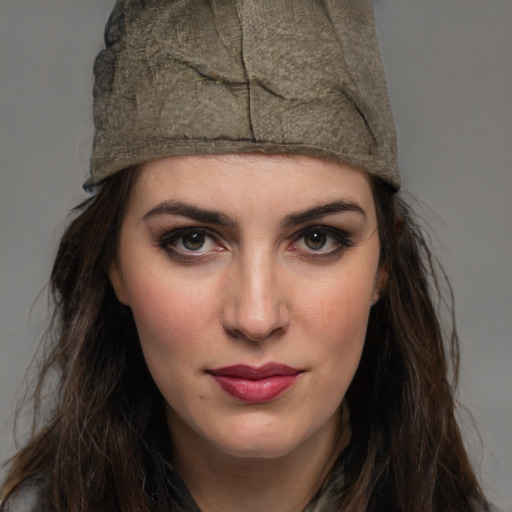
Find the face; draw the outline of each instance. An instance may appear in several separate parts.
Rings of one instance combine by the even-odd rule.
[[[165,401],[171,435],[228,456],[269,458],[285,456],[314,439],[322,439],[338,428],[340,404],[358,366],[364,342],[368,316],[378,288],[379,245],[375,207],[367,174],[345,165],[302,156],[228,155],[174,157],[146,163],[131,191],[121,231],[118,261],[110,268],[110,278],[118,299],[132,309],[147,366]]]

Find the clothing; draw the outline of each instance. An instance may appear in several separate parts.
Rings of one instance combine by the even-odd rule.
[[[304,512],[339,512],[339,495],[344,482],[343,471],[343,464],[341,463],[336,465],[334,469],[326,483],[303,511]],[[26,485],[7,502],[2,512],[52,512],[51,508],[45,501],[43,494],[44,487],[40,484],[32,483]],[[193,499],[181,478],[175,473],[171,473],[168,480],[170,485],[173,487],[179,497],[179,501],[177,503],[184,512],[202,512]],[[488,512],[502,512],[492,505]]]
[[[44,504],[43,489],[45,488],[40,484],[31,483],[26,485],[9,500],[6,504],[5,512],[51,512],[51,508]],[[328,485],[319,492],[302,512],[337,512],[337,495],[339,495],[339,490],[343,484],[343,473],[341,465],[332,474]],[[175,494],[178,498],[177,503],[182,511],[189,512],[201,512],[185,485],[179,476],[175,472],[169,474],[168,483],[173,489]]]
[[[344,465],[341,459],[331,473],[325,485],[319,491],[302,512],[338,512],[339,508],[339,496],[344,483]],[[170,471],[168,475],[168,485],[173,489],[173,494],[179,496],[178,504],[181,509],[187,512],[202,512],[199,508],[190,494],[184,483],[175,471]]]
[[[151,160],[178,155],[242,153],[300,154],[349,164],[381,178],[397,189],[400,184],[397,160],[397,141],[375,29],[371,0],[282,0],[278,2],[255,0],[233,0],[218,2],[151,0],[144,1],[118,0],[105,29],[105,47],[95,60],[94,111],[95,135],[91,160],[91,178],[86,184],[87,189],[116,172]]]
[[[47,488],[40,482],[28,482],[22,486],[22,488],[9,498],[4,507],[0,509],[3,512],[52,512],[51,508],[44,496],[44,490]]]

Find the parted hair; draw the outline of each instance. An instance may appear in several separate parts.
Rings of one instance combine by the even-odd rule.
[[[140,170],[131,167],[108,178],[96,195],[76,208],[73,218],[62,237],[50,279],[55,313],[44,344],[43,356],[31,395],[34,408],[34,421],[29,439],[11,460],[2,489],[0,511],[9,510],[10,498],[26,485],[35,483],[51,512],[139,512],[179,510],[177,491],[166,482],[172,449],[165,423],[164,402],[145,364],[131,311],[117,300],[107,276],[108,267],[116,260],[120,230],[127,198]],[[340,512],[416,512],[481,511],[489,508],[472,469],[456,420],[455,388],[458,370],[458,341],[451,308],[448,328],[443,328],[439,313],[445,278],[410,208],[390,186],[377,178],[371,178],[377,213],[382,265],[387,274],[387,283],[377,304],[372,307],[361,363],[346,394],[353,436],[343,455],[345,479],[340,498]],[[451,304],[450,286],[445,304]]]

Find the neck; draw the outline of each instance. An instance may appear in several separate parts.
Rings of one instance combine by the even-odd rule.
[[[317,432],[290,453],[277,458],[252,458],[238,457],[223,453],[186,429],[181,429],[175,425],[172,429],[173,444],[175,448],[174,465],[202,512],[254,512],[264,510],[268,512],[299,512],[303,510],[319,490],[337,457],[348,443],[350,435],[347,428],[342,429],[340,415],[337,414]]]

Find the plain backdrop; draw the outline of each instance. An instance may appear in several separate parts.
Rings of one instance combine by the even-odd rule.
[[[454,287],[458,323],[463,355],[460,400],[473,414],[481,442],[466,415],[463,420],[471,452],[489,497],[504,510],[512,510],[512,268],[512,0],[375,0],[377,25],[400,142],[400,161],[404,188],[420,200],[420,209],[432,227],[435,244]],[[91,96],[93,59],[102,46],[103,26],[114,1],[110,0],[0,0],[0,460],[14,453],[12,430],[16,401],[21,397],[23,374],[46,327],[48,312],[45,288],[55,248],[69,209],[85,197],[80,185],[87,177],[92,131]]]

